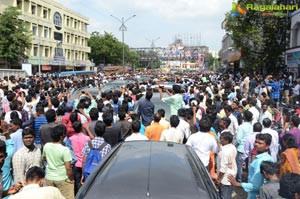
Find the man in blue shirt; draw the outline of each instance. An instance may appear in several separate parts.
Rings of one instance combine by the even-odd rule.
[[[150,101],[153,95],[152,91],[147,91],[146,94],[145,99],[138,104],[138,108],[137,115],[138,113],[138,118],[141,118],[142,123],[145,127],[150,125],[154,117],[154,104]]]
[[[268,154],[270,143],[271,145],[272,137],[270,134],[261,134],[261,133],[256,135],[255,143],[254,144],[254,148],[257,152],[257,154],[250,165],[249,170],[248,179],[248,183],[243,183],[237,182],[235,178],[232,176],[229,177],[230,183],[234,186],[242,187],[248,194],[248,199],[256,199],[256,197],[259,193],[259,190],[261,186],[264,182],[264,178],[261,172],[260,171],[260,166],[263,160],[264,161],[270,161],[274,162],[273,158]]]

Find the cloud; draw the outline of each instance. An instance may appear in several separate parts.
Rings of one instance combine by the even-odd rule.
[[[154,12],[161,16],[166,18],[172,20],[184,17],[184,18],[203,17],[210,17],[219,14],[222,10],[223,4],[227,3],[226,1],[214,0],[205,1],[195,0],[142,0],[144,1],[136,0],[130,0],[133,5],[137,8],[150,12]]]
[[[125,40],[131,47],[141,47],[150,46],[150,44],[146,39],[154,39],[160,36],[160,39],[156,42],[156,46],[166,47],[166,45],[173,41],[174,35],[180,33],[194,33],[201,32],[201,43],[207,45],[214,50],[218,50],[221,46],[221,42],[223,34],[223,30],[221,28],[221,24],[227,11],[231,10],[231,0],[55,0],[62,4],[63,6],[89,18],[90,24],[88,28],[89,32],[96,31],[103,33],[104,31],[112,33],[119,39],[121,39],[121,34],[119,30],[120,23],[109,16],[112,14],[117,17],[129,17],[134,14],[138,15],[134,19],[127,23],[128,30],[125,34]]]

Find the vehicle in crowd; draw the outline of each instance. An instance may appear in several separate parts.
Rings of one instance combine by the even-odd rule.
[[[96,72],[92,70],[88,71],[67,71],[61,72],[59,73],[59,77],[62,77],[75,76],[92,75],[96,75]]]
[[[123,80],[119,79],[117,80],[116,80],[106,83],[103,87],[101,91],[102,92],[110,92],[112,90],[119,90],[121,87],[126,88],[128,84],[129,86],[129,84],[133,82],[129,80]]]
[[[164,109],[165,111],[165,119],[168,120],[169,120],[171,115],[170,107],[171,106],[166,103],[160,100],[160,94],[157,92],[153,92],[153,97],[152,95],[151,101],[155,106],[154,112],[156,112],[160,109]],[[84,88],[80,88],[75,91],[72,96],[74,101],[76,99],[80,92],[86,92],[86,91],[90,92],[92,96],[99,97],[100,93],[98,88],[96,87],[82,87]],[[139,104],[140,101],[146,98],[144,94],[143,96],[139,98],[139,99],[135,104],[134,110],[137,112]],[[167,97],[168,95],[165,93],[163,93],[163,97]],[[106,91],[108,90],[105,84],[104,88]],[[118,89],[119,89],[119,87],[115,88]]]
[[[80,189],[76,196],[77,199],[90,199],[94,198],[117,199],[123,198],[130,199],[141,199],[145,198],[162,199],[214,199],[218,198],[217,190],[206,169],[192,148],[186,145],[168,142],[146,141],[131,141],[121,143],[116,146],[110,152],[98,165]]]
[[[154,110],[155,114],[159,109],[164,109],[165,111],[165,119],[169,121],[171,114],[170,105],[164,102],[160,99],[160,94],[157,92],[153,92],[153,97],[152,95],[151,101],[155,106]],[[139,99],[139,100],[135,105],[135,112],[137,112],[139,104],[140,101],[146,98],[144,97],[146,96],[144,96]],[[163,93],[163,97],[167,97],[168,95],[165,93]]]
[[[162,88],[166,89],[171,90],[173,89],[173,85],[180,85],[178,86],[182,87],[182,85],[175,83],[177,82],[171,82],[168,81],[164,82],[158,82],[150,87],[153,89],[153,92],[158,92],[158,88]]]

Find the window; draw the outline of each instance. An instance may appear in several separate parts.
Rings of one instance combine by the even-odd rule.
[[[66,25],[69,26],[70,24],[70,20],[71,19],[67,18]]]
[[[70,43],[70,35],[67,35],[67,43]]]
[[[36,5],[32,5],[31,7],[31,11],[32,15],[35,15],[36,13]]]
[[[44,38],[49,38],[49,32],[48,28],[45,28],[44,31]]]
[[[56,28],[59,29],[62,27],[62,18],[60,14],[61,13],[55,12],[53,17],[53,21]]]
[[[78,28],[77,27],[77,22],[75,20],[74,25],[74,29]]]
[[[32,28],[33,35],[38,36],[37,26],[35,25],[33,25]]]
[[[22,1],[21,0],[17,0],[17,5],[18,9],[22,10]]]
[[[43,11],[43,18],[47,19],[48,17],[48,12],[45,8]]]
[[[45,57],[49,57],[49,48],[45,48]]]
[[[39,47],[35,46],[33,48],[33,56],[38,56],[38,48]]]

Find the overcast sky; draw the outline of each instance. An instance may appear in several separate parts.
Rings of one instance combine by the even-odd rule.
[[[119,29],[121,23],[114,19],[110,15],[126,19],[135,14],[135,17],[126,22],[127,31],[125,33],[125,43],[132,47],[150,47],[152,40],[159,38],[155,43],[155,47],[167,47],[167,45],[174,42],[174,37],[176,34],[193,33],[201,33],[201,45],[207,45],[211,51],[218,51],[221,47],[221,41],[225,31],[221,29],[221,23],[223,20],[226,12],[230,11],[232,0],[55,0],[61,3],[67,8],[89,18],[90,25],[88,29],[90,33],[93,31],[97,31],[101,33],[107,32],[111,33],[121,41],[123,35]]]

